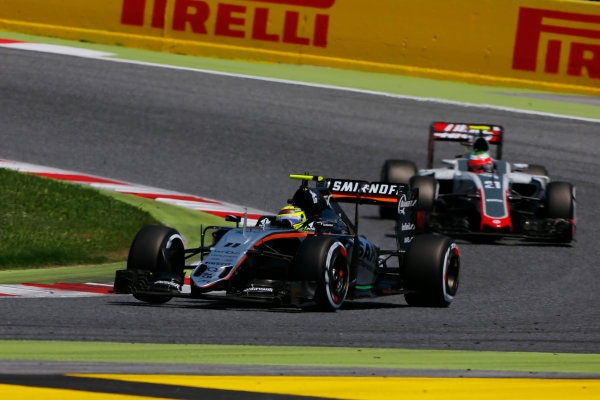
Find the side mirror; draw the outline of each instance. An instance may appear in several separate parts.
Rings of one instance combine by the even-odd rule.
[[[234,222],[236,223],[236,227],[239,227],[239,224],[241,220],[241,216],[227,215],[225,217],[225,221],[230,222]]]

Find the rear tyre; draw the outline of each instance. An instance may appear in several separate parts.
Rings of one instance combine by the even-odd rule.
[[[544,166],[533,164],[529,164],[527,169],[521,172],[523,172],[532,175],[539,175],[548,176],[548,174],[547,170]]]
[[[404,296],[406,301],[410,306],[429,307],[448,307],[454,299],[458,288],[460,272],[460,259],[457,245],[452,239],[439,235],[419,235],[413,240],[407,254],[404,274],[405,288],[407,292]]]
[[[183,285],[184,275],[185,254],[183,240],[179,232],[174,229],[165,226],[151,225],[143,228],[137,233],[130,248],[127,264],[127,270],[135,271],[146,282],[138,282],[138,286],[143,286],[142,290],[158,281],[166,291]],[[133,292],[133,296],[138,300],[154,304],[161,304],[170,300],[173,296],[138,293]]]
[[[417,174],[418,170],[416,165],[414,162],[407,160],[386,160],[382,167],[381,174],[381,182],[392,183],[408,184],[411,178]],[[379,210],[381,218],[390,219],[394,219],[396,216],[396,209],[392,207],[381,206]]]
[[[350,275],[346,249],[340,241],[334,238],[322,237],[308,237],[300,246],[295,259],[295,279],[305,281],[312,281],[316,282],[314,301],[317,309],[321,311],[335,311],[341,307],[348,293]]]
[[[412,187],[418,189],[418,193],[417,210],[424,212],[429,212],[433,211],[435,203],[436,195],[437,182],[433,176],[414,176],[410,181]]]

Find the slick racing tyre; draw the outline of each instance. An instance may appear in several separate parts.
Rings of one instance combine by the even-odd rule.
[[[414,176],[410,181],[411,186],[418,189],[418,193],[417,210],[424,212],[429,212],[433,211],[435,203],[436,198],[437,186],[437,182],[433,176]]]
[[[183,239],[177,230],[165,226],[151,225],[143,228],[137,233],[130,248],[127,264],[127,270],[136,271],[137,275],[141,277],[142,282],[138,282],[137,288],[139,292],[133,291],[133,296],[138,300],[154,304],[160,304],[168,301],[173,297],[169,295],[162,295],[143,293],[145,291],[166,291],[180,289],[184,279],[184,272],[185,256]]]
[[[545,201],[547,216],[550,218],[560,218],[569,220],[574,218],[574,188],[570,183],[564,182],[549,182],[546,188],[546,196]]]
[[[458,248],[454,241],[446,236],[436,235],[418,235],[412,242],[407,254],[404,275],[405,288],[406,292],[404,296],[406,301],[410,306],[429,307],[448,307],[453,300],[457,292],[460,272],[460,260]]]
[[[346,250],[342,243],[334,238],[317,236],[307,238],[300,246],[294,261],[294,279],[299,280],[316,282],[314,301],[318,310],[323,311],[335,311],[341,307],[347,295],[349,286],[349,268]]]
[[[573,240],[575,228],[575,189],[570,183],[564,182],[549,182],[546,188],[545,204],[546,210],[546,216],[551,219],[557,220],[563,227],[560,231],[559,237],[557,241],[563,243],[567,243]]]
[[[408,184],[411,178],[417,174],[418,170],[416,165],[414,162],[406,160],[386,160],[382,167],[381,174],[381,182]],[[381,206],[379,210],[381,218],[392,219],[396,217],[396,210],[392,207]]]

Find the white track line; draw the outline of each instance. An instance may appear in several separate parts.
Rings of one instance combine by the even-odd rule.
[[[74,47],[48,44],[24,42],[15,42],[11,43],[1,43],[0,47],[4,47],[14,49],[32,51],[49,53],[89,58],[98,58],[116,56],[116,54],[107,52],[93,50]]]
[[[105,293],[100,293],[81,291],[67,290],[63,290],[59,288],[46,288],[33,286],[13,284],[9,285],[3,283],[0,287],[0,299],[15,297],[40,298],[57,297],[55,298],[70,297],[90,297],[105,296]]]

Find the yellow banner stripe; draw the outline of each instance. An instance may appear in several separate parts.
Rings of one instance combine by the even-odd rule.
[[[264,393],[325,397],[340,399],[368,400],[375,399],[380,400],[405,398],[418,399],[469,400],[469,399],[500,400],[525,398],[529,400],[542,399],[546,400],[559,399],[580,400],[600,397],[600,380],[586,379],[538,379],[504,378],[436,378],[414,377],[327,377],[233,376],[215,376],[113,375],[73,375],[78,376],[137,382],[205,388]]]

